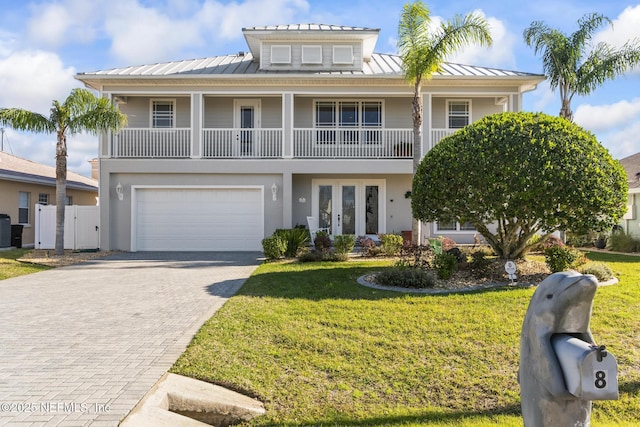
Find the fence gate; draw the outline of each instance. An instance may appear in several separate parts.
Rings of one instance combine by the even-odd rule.
[[[99,206],[82,206],[74,205],[65,207],[64,242],[64,249],[81,250],[99,249]],[[35,249],[55,249],[56,222],[56,206],[52,205],[45,205],[35,204]]]

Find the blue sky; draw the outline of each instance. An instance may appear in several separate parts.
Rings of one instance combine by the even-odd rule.
[[[228,54],[247,49],[241,31],[242,27],[274,24],[317,23],[381,28],[376,52],[396,53],[397,23],[404,1],[386,0],[195,0],[62,0],[32,1],[0,0],[0,107],[20,107],[47,114],[53,99],[63,100],[72,88],[81,86],[74,76],[81,72],[117,67]],[[617,46],[640,35],[640,1],[602,0],[540,0],[516,3],[510,0],[439,0],[426,2],[433,16],[447,19],[474,11],[482,13],[491,24],[494,46],[488,49],[470,48],[450,61],[538,73],[542,73],[541,61],[523,41],[522,33],[533,21],[540,20],[568,34],[576,30],[578,19],[587,13],[598,12],[608,16],[614,23],[613,29],[604,28],[596,34],[595,41],[604,41]],[[614,81],[606,83],[587,98],[575,98],[572,104],[576,123],[593,132],[615,158],[622,158],[640,151],[640,66]],[[18,156],[50,165],[54,164],[55,136],[27,134],[5,128],[5,150]],[[90,173],[89,160],[97,155],[97,138],[89,135],[77,135],[69,139],[69,170],[86,175]],[[525,95],[524,109],[557,115],[560,107],[559,97],[544,82],[536,91]]]

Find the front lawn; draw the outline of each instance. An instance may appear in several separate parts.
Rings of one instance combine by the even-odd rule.
[[[32,251],[29,249],[16,249],[12,250],[0,251],[0,281],[9,278],[33,273],[50,269],[50,267],[40,265],[21,262],[16,260],[23,257],[23,256]]]
[[[210,381],[257,397],[265,403],[267,416],[254,420],[251,425],[264,426],[284,425],[367,426],[473,426],[484,425],[521,426],[517,373],[521,322],[534,289],[512,289],[434,296],[379,291],[356,285],[356,277],[390,266],[390,261],[353,261],[342,263],[264,263],[229,302],[204,325],[172,370],[176,373]],[[619,362],[620,401],[594,402],[592,426],[637,425],[640,405],[640,257],[593,253],[588,258],[607,262],[620,280],[620,284],[599,289],[596,295],[591,328],[598,343],[606,345]]]

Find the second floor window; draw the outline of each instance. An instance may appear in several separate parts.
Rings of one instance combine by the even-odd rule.
[[[170,100],[152,100],[152,128],[174,128],[174,101]]]
[[[357,143],[361,141],[368,143],[376,143],[380,142],[380,132],[374,129],[382,129],[382,101],[317,101],[315,107],[315,124],[316,128],[351,128],[354,130],[347,130],[337,133],[334,131],[319,131],[318,138],[318,142],[325,143]]]
[[[462,128],[466,126],[470,123],[470,101],[449,100],[447,104],[448,104],[448,129],[457,129]]]

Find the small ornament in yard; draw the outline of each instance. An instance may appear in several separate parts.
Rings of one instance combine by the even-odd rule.
[[[511,280],[511,284],[513,284],[516,279],[517,281],[516,270],[516,264],[512,261],[507,261],[505,264],[505,270],[508,274],[508,278]]]

